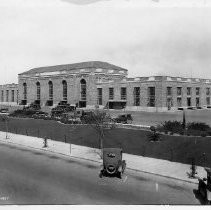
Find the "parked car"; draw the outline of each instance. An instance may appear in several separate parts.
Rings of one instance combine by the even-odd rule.
[[[26,111],[27,110],[40,110],[41,108],[40,104],[37,104],[33,102],[28,106],[26,106],[22,109]]]
[[[205,169],[207,173],[207,177],[202,179],[199,179],[198,190],[199,193],[201,194],[208,204],[211,204],[211,169],[209,168],[205,168]]]
[[[61,103],[59,103],[56,107],[52,108],[51,113],[52,116],[58,116],[62,117],[61,116],[63,113],[72,112],[77,108],[73,105]]]
[[[104,176],[117,176],[121,179],[126,167],[126,163],[125,160],[122,160],[122,149],[120,148],[103,148],[103,166],[99,175],[101,179],[103,175]]]
[[[45,119],[48,115],[48,113],[40,111],[36,112],[36,113],[32,115],[32,118],[37,119]]]
[[[133,120],[131,114],[120,114],[122,115],[117,115],[119,116],[113,119],[116,123],[118,123],[129,124],[127,123],[131,124]]]
[[[0,113],[8,113],[9,109],[8,111],[8,108],[2,108],[1,110],[0,108]]]

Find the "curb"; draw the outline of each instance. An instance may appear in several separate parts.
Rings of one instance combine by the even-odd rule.
[[[16,145],[22,147],[29,148],[40,151],[46,151],[50,153],[57,154],[67,157],[72,158],[84,160],[93,162],[98,163],[103,163],[97,160],[94,160],[86,158],[76,156],[68,155],[64,154],[60,152],[55,152],[51,150],[47,150],[42,148],[38,148],[30,146],[28,146],[21,144],[16,143],[8,141],[0,140],[0,142],[4,143],[5,144],[11,144]],[[196,184],[199,184],[195,182],[190,180],[186,180],[179,178],[173,177],[166,175],[164,175],[152,172],[145,171],[137,169],[131,168],[132,167],[127,167],[127,169],[137,172],[145,173],[147,174],[156,175],[158,176],[167,178],[176,180],[185,182],[189,183],[198,185]]]

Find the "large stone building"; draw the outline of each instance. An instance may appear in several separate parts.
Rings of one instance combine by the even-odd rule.
[[[0,104],[3,105],[17,105],[18,103],[18,84],[15,84],[14,83],[10,84],[0,85]]]
[[[211,80],[207,79],[198,79],[177,77],[161,76],[142,77],[130,78],[127,77],[128,71],[125,69],[105,62],[95,61],[72,64],[35,68],[18,75],[19,103],[23,105],[32,103],[32,102],[40,104],[42,106],[54,106],[60,102],[72,104],[75,104],[79,107],[83,107],[92,108],[96,106],[102,107],[117,108],[124,107],[129,110],[147,110],[158,111],[172,109],[176,109],[179,107],[189,107],[193,106],[198,107],[210,107],[210,96]]]

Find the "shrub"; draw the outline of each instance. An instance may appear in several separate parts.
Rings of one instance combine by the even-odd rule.
[[[15,117],[30,117],[37,112],[35,111],[37,110],[28,109],[25,109],[21,110],[16,110],[10,114],[10,116]]]
[[[210,128],[207,132],[207,135],[210,136],[211,136],[211,130]]]
[[[161,139],[161,135],[157,132],[150,132],[147,136],[149,140],[154,142],[162,140]]]
[[[184,135],[186,133],[184,131],[180,131],[179,133],[180,135]]]
[[[205,123],[201,122],[191,122],[187,124],[187,129],[190,130],[195,130],[204,131],[208,131],[210,128],[210,126]]]
[[[201,135],[202,137],[206,137],[207,136],[207,132],[203,131],[202,130]]]
[[[183,127],[182,122],[178,121],[164,121],[166,122],[162,123],[162,128],[163,126],[164,131],[168,131],[174,133],[179,133],[183,131]]]
[[[153,132],[157,131],[155,130],[157,129],[153,126],[150,126],[150,130]]]
[[[167,135],[167,132],[170,132],[170,135],[173,135],[174,133],[178,134],[183,135],[186,133],[189,136],[202,136],[204,137],[208,135],[211,135],[211,130],[210,126],[205,123],[201,122],[191,122],[186,125],[187,130],[184,130],[184,122],[176,121],[166,121],[159,126],[158,127],[160,131],[164,131]]]
[[[157,132],[155,127],[153,126],[151,126],[150,129],[151,131],[147,136],[150,141],[155,141],[153,142],[161,140],[161,136],[160,133]]]
[[[188,133],[190,137],[190,135],[193,136],[201,136],[201,131],[192,129],[188,129],[190,130],[187,130],[187,135]]]

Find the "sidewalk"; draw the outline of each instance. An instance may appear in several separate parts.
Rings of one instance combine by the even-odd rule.
[[[5,132],[0,132],[0,141],[6,143],[19,145],[41,150],[46,150],[50,152],[58,153],[66,156],[79,158],[97,162],[102,163],[99,155],[101,151],[98,149],[66,143],[50,140],[48,140],[48,147],[43,149],[43,139],[41,138],[27,136],[9,133],[8,134],[9,138],[7,140]],[[127,168],[133,170],[147,173],[154,174],[166,177],[180,180],[192,183],[198,184],[198,179],[192,179],[188,177],[187,173],[190,172],[190,165],[180,163],[172,162],[165,160],[157,159],[134,155],[123,153],[123,159],[126,160]],[[203,167],[197,166],[197,173],[198,171],[197,177],[206,177],[206,172]]]

